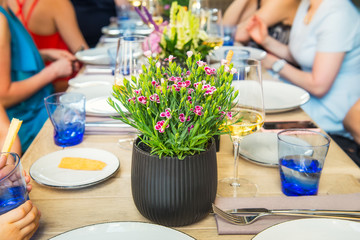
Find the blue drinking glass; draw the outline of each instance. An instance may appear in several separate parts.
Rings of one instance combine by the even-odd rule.
[[[62,92],[60,93],[52,94],[44,99],[46,108],[50,119],[54,127],[54,141],[56,145],[63,147],[67,147],[76,145],[82,142],[85,129],[85,120],[86,116],[85,111],[85,102],[86,100],[84,95],[80,93],[70,93]]]
[[[290,196],[316,195],[318,192],[319,182],[325,159],[327,154],[330,141],[329,137],[319,132],[305,129],[290,129],[288,130],[284,130],[278,133],[278,147],[279,167],[282,191],[285,195]]]
[[[0,168],[0,215],[5,213],[19,206],[29,199],[28,194],[26,187],[26,183],[23,174],[22,166],[20,161],[20,157],[15,153],[1,153],[1,158],[7,158],[7,163],[4,167]]]

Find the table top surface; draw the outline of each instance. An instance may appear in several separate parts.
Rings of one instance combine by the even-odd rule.
[[[90,187],[74,190],[64,190],[51,188],[40,185],[32,181],[33,189],[30,195],[31,200],[38,206],[42,213],[40,227],[32,239],[48,239],[56,235],[72,229],[92,224],[119,221],[129,221],[150,222],[139,213],[134,204],[131,193],[131,150],[123,150],[117,144],[118,139],[124,136],[114,135],[85,135],[82,143],[71,148],[96,148],[108,151],[116,155],[120,162],[120,169],[114,176],[103,182]],[[319,194],[334,194],[360,192],[360,170],[346,154],[335,143],[331,142],[320,182]],[[251,162],[240,159],[239,166],[239,175],[257,184],[258,188],[257,197],[268,196],[282,196],[278,169],[257,165]],[[33,163],[41,157],[52,152],[63,149],[55,145],[53,141],[53,128],[49,120],[42,129],[22,158],[23,167],[28,171]],[[214,217],[210,215],[200,222],[187,226],[175,228],[186,233],[197,239],[251,239],[252,235],[218,235]],[[218,168],[218,180],[233,175],[233,162],[232,145],[228,135],[222,135],[221,140],[220,150],[217,154]],[[289,112],[267,115],[267,121],[290,120],[305,120],[310,119],[300,108]]]
[[[131,170],[132,150],[124,150],[117,145],[118,140],[127,136],[121,135],[84,135],[83,143],[70,148],[93,148],[106,150],[114,154],[120,162],[120,168],[110,179],[95,185],[85,188],[69,190],[51,188],[39,184],[32,179],[33,189],[29,197],[40,210],[42,214],[40,222],[40,227],[32,239],[47,239],[70,230],[88,225],[109,222],[124,221],[151,222],[139,213],[133,201],[131,191]],[[340,194],[360,192],[360,169],[342,150],[336,143],[332,140],[320,180],[319,195],[330,194]],[[257,197],[274,196],[284,196],[281,191],[278,168],[260,166],[240,158],[239,165],[239,176],[247,179],[256,184],[258,188]],[[45,155],[63,149],[53,143],[53,127],[49,119],[21,159],[24,169],[28,171],[33,163]],[[197,223],[187,226],[175,228],[199,240],[226,239],[251,239],[254,235],[218,235],[214,215],[210,215]],[[234,164],[232,144],[228,135],[222,135],[220,143],[220,150],[217,154],[218,172],[218,179],[232,177]],[[294,110],[280,113],[266,115],[266,121],[296,121],[311,120],[309,116],[299,108]]]

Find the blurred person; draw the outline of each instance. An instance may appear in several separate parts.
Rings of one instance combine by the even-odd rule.
[[[251,19],[255,14],[263,19],[264,23],[269,27],[268,31],[270,36],[271,36],[285,44],[287,44],[292,23],[298,6],[301,0],[234,0],[226,10],[224,14],[223,21],[223,25],[237,25],[237,29],[235,35],[235,41],[255,47],[259,47],[252,42],[248,43],[251,39],[246,29],[246,27]]]
[[[51,82],[57,78],[66,77],[73,73],[73,69],[77,70],[78,65],[73,63],[75,57],[67,51],[61,50],[43,50],[41,56],[31,37],[22,24],[8,7],[6,0],[0,0],[0,80],[0,101],[5,108],[9,119],[16,118],[23,120],[22,126],[19,132],[19,137],[21,142],[22,152],[26,150],[41,128],[48,117],[44,104],[43,98],[53,93],[53,89]],[[44,67],[44,62],[42,58],[47,59],[52,59],[55,61],[46,67]]]
[[[69,0],[7,0],[9,6],[23,24],[30,34],[39,50],[46,49],[59,49],[66,50],[74,54],[75,53],[80,50],[87,49],[88,46],[79,28],[73,6]],[[66,91],[68,87],[68,79],[75,76],[71,76],[67,78],[56,79],[53,83],[56,92]],[[47,65],[51,63],[51,60],[45,63]]]
[[[75,10],[78,23],[81,31],[88,45],[92,48],[96,46],[99,40],[102,35],[101,28],[110,24],[110,17],[117,17],[116,10],[116,5],[128,4],[128,0],[75,0],[71,0]]]
[[[353,138],[353,140],[346,139],[337,137],[339,138],[334,139],[344,150],[357,164],[360,168],[360,97],[357,101],[350,109],[347,113],[343,121],[343,124],[346,130],[350,133]]]
[[[266,24],[260,17],[254,16],[248,24],[247,29],[253,40],[265,48],[269,52],[261,64],[267,69],[271,69],[275,73],[280,75],[283,79],[308,91],[311,96],[309,101],[302,106],[303,110],[324,130],[332,136],[341,136],[349,138],[350,134],[345,130],[342,122],[347,112],[360,96],[360,87],[359,83],[360,75],[360,15],[350,0],[302,0],[297,11],[290,33],[289,46],[282,44],[269,36]],[[300,69],[293,66],[298,65]]]
[[[346,115],[343,122],[345,129],[346,129],[350,132],[353,137],[355,142],[359,145],[360,145],[360,99],[358,99],[356,103],[352,106]]]

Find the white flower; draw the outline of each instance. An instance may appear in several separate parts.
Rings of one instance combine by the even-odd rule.
[[[226,65],[228,62],[226,59],[221,59],[221,65]]]
[[[152,53],[149,49],[148,51],[145,51],[144,54],[146,57],[151,57]]]
[[[232,68],[230,72],[232,74],[233,74],[237,73],[237,69],[236,68]]]
[[[187,56],[190,57],[194,54],[193,53],[192,51],[187,51]]]
[[[157,68],[160,68],[161,64],[160,62],[157,62],[156,65]]]

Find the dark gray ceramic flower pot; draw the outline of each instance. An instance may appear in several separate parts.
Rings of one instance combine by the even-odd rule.
[[[182,160],[177,158],[163,157],[161,159],[156,155],[151,155],[136,144],[141,140],[137,139],[134,144],[133,150],[131,179],[132,193],[135,204],[140,213],[148,219],[159,224],[169,226],[182,226],[194,223],[202,219],[208,215],[211,209],[211,204],[215,201],[217,186],[217,165],[215,141],[212,139],[211,143],[208,150],[197,155],[189,156]]]

